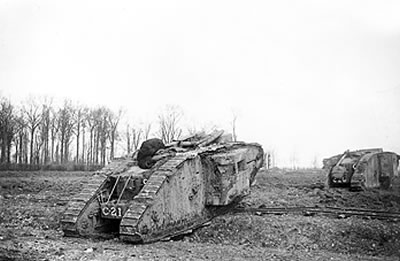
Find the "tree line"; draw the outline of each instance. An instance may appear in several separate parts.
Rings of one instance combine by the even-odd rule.
[[[130,154],[138,149],[142,141],[148,139],[152,131],[152,126],[149,122],[143,127],[129,125],[123,126],[126,131],[121,131],[121,120],[124,115],[123,110],[114,111],[104,106],[93,108],[75,104],[69,100],[65,100],[61,106],[54,105],[51,99],[28,98],[21,106],[17,106],[8,99],[0,96],[0,164],[23,164],[31,165],[72,164],[104,166],[108,161],[114,159],[117,146],[123,147],[125,153]],[[152,134],[162,139],[164,143],[168,143],[182,135],[182,130],[178,125],[183,113],[174,106],[168,106],[158,118],[158,125]]]

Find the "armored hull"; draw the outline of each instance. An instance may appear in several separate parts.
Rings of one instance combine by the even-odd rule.
[[[343,153],[324,160],[323,164],[327,174],[329,187],[348,187],[353,189],[378,188],[387,189],[391,187],[392,178],[398,175],[398,165],[399,155],[392,152],[384,152],[383,149],[378,148],[376,149],[367,149],[352,151],[347,151]]]
[[[133,159],[124,159],[113,162],[100,171],[95,173],[84,189],[70,201],[61,219],[62,228],[66,236],[101,237],[114,237],[119,236],[122,240],[137,243],[141,242],[145,243],[179,235],[201,226],[215,216],[221,207],[228,206],[235,201],[248,194],[257,172],[262,167],[263,153],[262,147],[257,144],[248,144],[240,142],[230,142],[224,143],[217,142],[204,146],[196,146],[189,149],[183,149],[159,160],[149,169],[141,169]]]

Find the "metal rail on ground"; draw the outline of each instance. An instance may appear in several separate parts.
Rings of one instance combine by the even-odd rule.
[[[250,208],[239,207],[232,209],[232,212],[237,213],[251,213],[260,215],[269,214],[282,215],[291,213],[295,214],[312,215],[320,214],[323,215],[335,215],[342,218],[350,216],[358,216],[379,219],[387,219],[400,220],[400,212],[391,212],[383,210],[365,209],[357,208],[331,207],[300,207],[297,206],[293,207],[272,207]]]

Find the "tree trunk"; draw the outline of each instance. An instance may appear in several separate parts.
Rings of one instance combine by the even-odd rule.
[[[69,162],[69,150],[70,140],[67,136],[65,139],[64,152],[64,161],[62,162],[67,163]]]
[[[99,150],[100,134],[98,130],[96,134],[95,149],[95,163],[98,164],[99,162]]]
[[[6,153],[7,139],[6,131],[5,127],[6,127],[5,125],[2,129],[2,142],[0,139],[1,145],[1,151],[0,162],[3,163],[6,161],[6,157],[7,151]]]
[[[129,126],[128,124],[126,136],[127,142],[127,154],[130,155],[131,153],[131,147],[130,142],[131,144],[130,139]]]
[[[57,141],[55,154],[56,158],[56,163],[59,164],[60,162],[60,142],[58,142]]]
[[[11,163],[11,153],[12,141],[14,134],[13,132],[9,132],[7,136],[8,136],[7,139],[6,148],[7,154],[6,152],[7,163]]]
[[[85,164],[85,128],[83,128],[82,131],[82,163]]]
[[[54,135],[52,130],[51,145],[51,161],[53,164],[54,160],[54,153],[55,137],[55,133]]]
[[[115,136],[115,132],[114,130],[111,134],[110,149],[110,159],[113,160],[114,158],[114,150]]]
[[[61,136],[61,145],[60,154],[61,164],[63,163],[64,157],[64,138],[65,140],[64,135],[66,134],[62,133]]]
[[[34,152],[33,150],[34,142],[34,136],[35,128],[32,128],[31,130],[31,134],[30,149],[30,160],[29,162],[32,166],[33,162],[33,160],[34,154],[33,156]]]
[[[18,163],[19,152],[19,148],[18,137],[16,137],[15,140],[15,163]]]
[[[29,140],[25,132],[24,137],[24,142],[23,140],[24,146],[23,144],[24,148],[24,163],[27,164],[28,164],[28,144]]]
[[[80,139],[79,141],[80,135],[80,122],[78,121],[77,127],[76,142],[76,163],[79,163],[79,143]]]
[[[11,163],[11,142],[10,142],[7,147],[7,163]]]
[[[49,161],[49,129],[47,126],[45,137],[45,141],[44,152],[45,150],[44,157],[44,161],[46,165]]]
[[[89,158],[89,163],[92,164],[93,164],[93,137],[94,139],[93,134],[93,129],[91,129],[90,132],[90,144],[89,153],[90,151]]]
[[[19,158],[19,162],[17,163],[23,163],[23,134],[22,131],[19,135],[19,156],[18,154]]]

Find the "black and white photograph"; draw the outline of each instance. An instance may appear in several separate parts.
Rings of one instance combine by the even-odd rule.
[[[400,1],[356,0],[211,1],[43,0],[0,0],[0,261],[70,261],[201,260],[399,261],[400,255]]]

